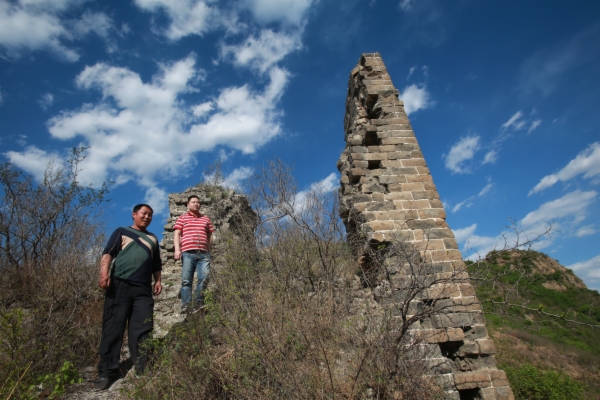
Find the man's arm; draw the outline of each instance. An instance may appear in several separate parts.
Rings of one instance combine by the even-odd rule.
[[[162,290],[161,275],[161,271],[157,271],[153,273],[153,274],[155,282],[154,285],[154,294],[156,295],[160,294]]]
[[[108,289],[110,282],[110,278],[109,273],[110,267],[113,257],[109,254],[104,254],[101,259],[100,266],[100,275],[99,284],[100,288],[104,289]]]
[[[179,260],[181,256],[181,230],[177,229],[175,230],[174,231],[174,249],[175,247],[174,254],[174,258],[175,260]]]
[[[210,253],[212,249],[213,241],[213,237],[212,232],[209,231],[207,237],[208,252]]]

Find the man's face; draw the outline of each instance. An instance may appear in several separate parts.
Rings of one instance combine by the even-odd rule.
[[[192,198],[188,203],[188,209],[193,212],[198,212],[200,209],[200,203],[199,199],[195,198]]]
[[[151,210],[144,206],[139,211],[135,212],[132,214],[134,222],[134,225],[138,227],[143,229],[147,228],[150,224],[152,220],[152,214],[153,214]]]

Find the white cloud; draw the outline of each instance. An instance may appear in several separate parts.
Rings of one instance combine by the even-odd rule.
[[[114,26],[112,19],[103,13],[95,13],[86,11],[80,20],[75,23],[74,28],[74,32],[82,36],[84,36],[92,32],[105,39],[107,39],[110,31]]]
[[[25,51],[47,50],[54,53],[64,60],[73,62],[79,60],[79,55],[73,50],[68,48],[60,42],[64,39],[68,40],[72,38],[67,28],[65,28],[59,18],[52,12],[60,10],[57,8],[49,9],[50,2],[27,2],[31,8],[21,2],[11,4],[7,1],[0,1],[0,46],[4,48],[9,56],[18,57]],[[57,2],[57,6],[62,4],[66,7],[68,2]]]
[[[571,265],[567,266],[567,268],[572,269],[579,277],[585,281],[590,289],[600,290],[600,254],[588,260],[575,263]]]
[[[213,103],[209,101],[210,102],[205,102],[201,104],[194,106],[191,108],[193,115],[197,117],[201,117],[205,115],[213,109]]]
[[[493,183],[489,183],[482,189],[481,190],[478,194],[479,198],[480,197],[484,195],[489,192],[494,185]]]
[[[33,176],[36,180],[41,181],[43,180],[46,169],[51,162],[59,166],[61,158],[57,153],[48,153],[34,146],[29,146],[22,152],[9,151],[4,153],[11,163],[13,163]]]
[[[452,208],[452,212],[455,213],[459,211],[463,206],[466,208],[473,206],[473,202],[476,198],[481,197],[488,193],[494,185],[494,184],[490,182],[483,188],[480,191],[477,195],[473,195],[468,197],[468,198],[461,202],[457,204]],[[490,180],[488,177],[488,181]]]
[[[527,214],[520,222],[525,226],[530,226],[542,223],[550,222],[556,219],[572,216],[582,222],[587,207],[597,198],[597,191],[590,191],[584,192],[576,190],[558,199],[542,204],[538,209]]]
[[[299,50],[302,46],[300,32],[289,34],[274,32],[269,29],[263,29],[258,37],[253,36],[249,37],[242,43],[238,45],[227,45],[223,44],[220,49],[221,57],[226,57],[231,53],[233,56],[234,64],[238,66],[249,66],[263,73],[265,72],[291,52]]]
[[[254,168],[243,166],[233,170],[228,176],[224,178],[223,186],[236,190],[240,190],[243,181],[244,181],[252,176],[254,172]]]
[[[506,122],[501,126],[503,130],[505,130],[511,128],[514,130],[518,130],[523,128],[527,122],[522,119],[523,115],[522,111],[518,111]]]
[[[583,174],[584,178],[591,178],[600,175],[600,142],[596,142],[591,144],[588,148],[581,152],[562,169],[557,173],[545,176],[534,188],[530,190],[529,195],[531,195],[552,186],[559,181],[565,182],[579,175]]]
[[[41,107],[45,110],[53,104],[54,100],[54,96],[50,93],[44,93],[38,101]]]
[[[460,243],[462,242],[471,236],[472,236],[475,231],[477,227],[477,224],[472,224],[472,225],[465,228],[464,228],[453,230],[454,235],[456,240]]]
[[[16,58],[28,51],[50,51],[65,61],[74,62],[79,59],[79,54],[63,42],[78,39],[92,32],[97,34],[107,40],[109,31],[113,26],[113,19],[102,13],[84,12],[80,20],[70,20],[62,17],[65,12],[73,10],[86,0],[21,0],[14,2],[0,0],[0,47],[4,48],[8,56]]]
[[[467,208],[471,207],[473,204],[471,200],[472,200],[472,197],[469,198],[457,204],[452,208],[452,212],[454,213],[458,212],[464,205]]]
[[[409,73],[406,79],[408,81],[416,69],[416,67],[412,67],[409,69]]]
[[[595,234],[597,232],[596,231],[592,225],[588,225],[580,228],[577,230],[576,235],[578,237],[582,237]]]
[[[485,156],[482,162],[482,164],[486,164],[490,163],[492,164],[496,162],[498,158],[498,151],[494,149],[488,151]]]
[[[143,82],[138,74],[128,69],[110,66],[102,63],[86,67],[75,80],[81,90],[100,90],[103,99],[94,104],[86,104],[79,109],[63,112],[48,121],[48,128],[53,137],[64,140],[79,137],[84,145],[90,146],[81,175],[82,182],[98,184],[115,175],[121,183],[130,179],[147,189],[156,188],[160,180],[182,175],[182,171],[190,171],[190,166],[195,164],[195,153],[212,150],[217,146],[223,146],[246,153],[251,153],[278,135],[281,130],[279,122],[280,113],[276,107],[288,79],[288,73],[274,66],[269,73],[269,81],[263,91],[252,90],[248,85],[224,88],[212,102],[212,108],[204,107],[205,114],[200,117],[193,114],[199,110],[188,106],[179,98],[182,94],[198,91],[190,85],[203,72],[195,68],[195,56],[190,56],[185,59],[166,65],[160,65],[160,71],[148,82]],[[25,168],[27,152],[12,154],[16,164]],[[45,155],[39,149],[38,158]]]
[[[300,25],[304,19],[307,12],[314,0],[242,0],[241,6],[250,10],[257,21],[262,23],[281,22],[290,25]]]
[[[296,211],[302,210],[306,205],[311,193],[315,193],[330,192],[336,190],[339,186],[339,175],[336,173],[332,173],[322,180],[311,184],[308,189],[301,191],[296,194],[294,203]]]
[[[446,168],[455,173],[469,173],[469,168],[465,164],[468,160],[472,159],[480,147],[479,142],[480,137],[474,135],[472,136],[467,136],[460,139],[456,144],[452,146],[448,154],[443,156]]]
[[[197,35],[201,36],[210,30],[215,29],[223,25],[222,15],[218,9],[211,6],[212,1],[196,0],[135,0],[135,4],[143,10],[151,12],[157,12],[162,9],[168,16],[170,20],[170,26],[162,33],[171,40],[178,40],[189,35]]]
[[[430,95],[425,85],[412,84],[412,85],[405,87],[400,97],[403,101],[406,114],[409,115],[413,112],[433,106],[435,102],[431,100]]]
[[[530,133],[537,128],[541,123],[543,121],[538,119],[531,122],[530,128],[529,128],[527,133],[529,134]]]
[[[152,207],[155,215],[160,214],[165,214],[168,209],[168,194],[166,191],[155,186],[149,186],[146,190],[144,202]]]
[[[403,11],[407,12],[411,10],[414,2],[416,0],[402,0],[400,3],[400,7]]]

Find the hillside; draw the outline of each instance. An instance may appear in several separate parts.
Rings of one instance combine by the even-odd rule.
[[[600,294],[594,290],[589,290],[575,274],[547,255],[536,251],[514,251],[510,252],[490,252],[483,263],[471,263],[469,268],[473,277],[478,280],[477,293],[486,313],[486,323],[498,348],[497,360],[500,366],[508,371],[517,369],[526,364],[531,364],[542,371],[554,371],[565,374],[586,385],[584,398],[597,398],[600,391],[600,329],[592,325],[600,325]]]

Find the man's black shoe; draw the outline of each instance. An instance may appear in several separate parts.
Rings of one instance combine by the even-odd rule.
[[[97,390],[101,390],[99,391],[105,390],[109,388],[112,382],[112,380],[108,378],[104,377],[99,377],[94,383],[94,389]]]

